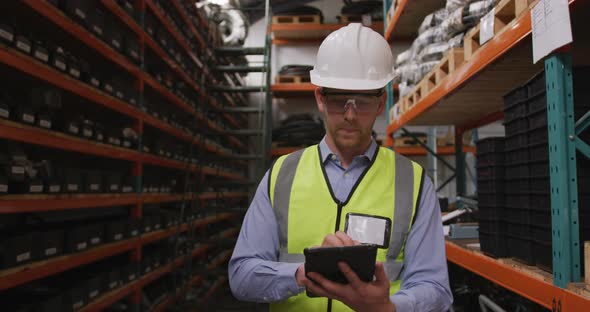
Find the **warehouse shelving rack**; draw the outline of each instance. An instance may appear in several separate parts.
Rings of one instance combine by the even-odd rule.
[[[250,182],[245,174],[192,164],[143,153],[140,144],[137,150],[117,147],[6,120],[0,120],[0,138],[60,150],[95,156],[102,158],[123,160],[128,162],[135,180],[137,193],[125,194],[6,195],[0,197],[0,214],[59,211],[117,206],[128,206],[131,219],[141,218],[143,204],[198,201],[203,205],[209,200],[247,198],[251,195],[247,192],[222,191],[210,192],[195,190],[177,194],[154,194],[142,193],[142,176],[145,165],[191,172],[188,178],[203,181],[207,175],[222,178],[229,184],[244,184]],[[213,33],[200,11],[193,7],[195,18],[188,15],[181,6],[180,0],[169,1],[192,34],[198,45],[193,47],[167,20],[158,6],[151,0],[134,1],[134,9],[142,15],[148,10],[154,14],[183,50],[204,74],[199,81],[194,79],[159,46],[142,28],[143,17],[136,21],[113,1],[101,0],[101,4],[139,39],[142,58],[147,49],[159,57],[176,75],[199,95],[199,103],[208,103],[221,110],[233,107],[236,111],[224,111],[221,115],[235,130],[246,127],[246,121],[238,110],[247,103],[242,95],[220,93],[222,99],[211,97],[207,82],[216,81],[215,74],[202,59],[217,61],[211,35],[208,39],[202,36]],[[160,132],[185,142],[200,150],[209,152],[247,168],[247,163],[237,159],[242,155],[229,152],[227,148],[205,141],[202,136],[190,134],[163,121],[124,101],[97,90],[5,45],[0,45],[0,62],[23,74],[88,100],[94,104],[134,120],[134,129],[140,134],[140,143],[144,127],[149,126]],[[74,254],[39,261],[0,271],[0,290],[4,290],[119,254],[129,252],[131,262],[139,263],[144,245],[186,232],[193,233],[196,229],[225,220],[238,220],[239,212],[225,212],[183,223],[176,227],[143,234],[138,237],[104,245]],[[85,29],[47,1],[23,0],[25,6],[77,41],[135,78],[135,87],[141,96],[147,86],[169,102],[193,117],[195,122],[203,125],[203,131],[215,131],[226,137],[232,147],[243,152],[247,150],[247,146],[229,131],[220,128],[205,115],[170,91],[148,74],[142,65],[136,65]],[[106,293],[84,307],[82,311],[101,311],[121,299],[128,298],[131,304],[138,308],[142,288],[164,275],[180,267],[191,259],[206,252],[210,246],[204,245],[133,282]],[[204,280],[202,276],[194,275],[184,287],[184,292]],[[175,293],[159,304],[156,309],[165,309],[174,302]],[[240,83],[238,74],[225,76],[235,84]],[[237,236],[237,230],[226,233],[227,238]],[[139,97],[139,107],[143,102],[143,96]],[[212,287],[209,295],[217,289]]]
[[[551,175],[551,192],[553,251],[553,275],[545,278],[530,273],[518,267],[484,255],[477,250],[471,250],[459,241],[446,240],[446,251],[448,260],[493,282],[554,311],[576,311],[587,310],[590,306],[590,299],[583,295],[584,284],[580,284],[580,271],[579,254],[576,167],[576,149],[590,158],[590,147],[577,136],[589,125],[588,113],[574,125],[573,116],[571,57],[570,52],[557,52],[547,58],[544,63],[546,78],[549,124],[554,130],[549,132],[550,164],[554,171]],[[465,172],[460,164],[463,160],[461,139],[463,132],[503,119],[501,96],[513,87],[522,83],[543,68],[543,64],[532,65],[530,6],[502,32],[496,35],[454,73],[412,107],[396,121],[392,122],[387,128],[388,138],[407,125],[456,125],[455,136],[458,172]],[[436,1],[438,6],[427,10],[413,4],[413,1],[398,0],[395,12],[385,32],[387,41],[395,40],[398,28],[403,35],[401,23],[406,23],[403,30],[416,29],[422,19],[434,9],[442,7],[445,1]],[[582,1],[568,1],[573,20],[578,20],[590,7]],[[587,49],[589,38],[581,33],[575,39],[574,54]],[[458,178],[458,195],[464,194],[464,179]],[[384,15],[388,12],[392,1],[384,1]],[[574,23],[574,35],[579,26]]]

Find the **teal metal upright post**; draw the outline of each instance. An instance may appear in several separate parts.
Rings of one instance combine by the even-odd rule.
[[[386,88],[387,96],[386,107],[385,112],[386,124],[389,125],[389,112],[392,106],[393,106],[395,102],[393,88],[393,83],[391,82],[387,84]],[[384,35],[388,28],[387,19],[387,13],[392,2],[391,0],[384,0],[383,3],[383,10],[384,26],[383,33],[384,31]]]
[[[553,265],[554,284],[559,287],[566,288],[569,282],[576,282],[580,280],[580,248],[579,235],[576,154],[574,118],[572,64],[571,54],[567,53],[556,53],[545,61],[548,125],[549,156],[550,166],[552,233]]]

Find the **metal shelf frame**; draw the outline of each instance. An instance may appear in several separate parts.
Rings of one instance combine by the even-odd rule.
[[[581,280],[580,271],[580,255],[578,199],[576,172],[576,150],[590,159],[590,146],[578,136],[590,126],[590,111],[577,121],[573,119],[573,101],[572,54],[570,49],[551,54],[541,65],[545,71],[547,99],[551,180],[552,239],[553,253],[553,278],[549,281],[534,277],[490,257],[472,251],[451,241],[446,242],[447,259],[452,262],[524,297],[554,311],[580,311],[590,309],[590,299],[573,291]],[[436,114],[442,110],[448,112],[456,108],[453,98],[458,98],[485,76],[489,70],[506,59],[525,50],[530,63],[531,6],[502,32],[484,45],[472,58],[455,72],[453,78],[445,81],[417,103],[397,121],[388,126],[388,135],[409,124],[437,125]],[[447,122],[456,126],[455,136],[457,161],[456,166],[457,173],[465,175],[462,148],[462,137],[464,132],[502,119],[501,106],[493,105],[494,109],[478,110],[468,117],[456,116]],[[410,1],[400,0],[391,24],[386,26],[386,37],[389,41],[394,36],[395,24],[405,14],[404,7]],[[570,12],[577,13],[589,9],[581,1],[569,0]],[[464,195],[464,177],[458,177],[458,195]],[[384,15],[388,12],[390,1],[384,1]]]

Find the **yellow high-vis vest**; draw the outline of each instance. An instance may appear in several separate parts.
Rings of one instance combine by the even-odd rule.
[[[400,276],[403,268],[405,240],[411,228],[419,200],[424,171],[419,165],[385,148],[377,148],[372,162],[359,178],[346,201],[342,202],[335,198],[322,163],[319,146],[315,145],[305,149],[280,157],[272,167],[269,176],[269,195],[279,228],[279,262],[288,262],[293,263],[304,262],[303,249],[321,245],[325,236],[338,230],[344,231],[345,216],[350,212],[389,218],[393,221],[390,240],[388,249],[378,249],[377,261],[384,263],[386,273],[391,282],[390,294],[398,292],[401,283]],[[325,298],[308,298],[305,292],[281,302],[271,304],[271,311],[326,311],[330,301]],[[352,311],[348,307],[335,300],[330,303],[332,311]]]

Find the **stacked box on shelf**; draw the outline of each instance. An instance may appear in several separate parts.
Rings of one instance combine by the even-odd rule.
[[[537,266],[548,271],[552,270],[551,200],[550,195],[550,180],[547,111],[547,104],[544,71],[536,75],[525,85],[528,93],[526,116],[528,123],[527,134],[530,165],[530,174],[529,179],[530,187],[531,229],[534,261]],[[574,102],[575,120],[579,119],[590,107],[590,92],[585,91],[585,82],[590,76],[590,68],[574,68]],[[579,154],[577,158],[577,164],[578,186],[584,186],[590,184],[590,160]],[[579,220],[587,220],[590,216],[590,192],[583,187],[578,187],[579,199]],[[590,240],[590,224],[582,221],[580,225],[580,241]],[[588,134],[581,135],[587,140]]]
[[[533,245],[530,226],[530,204],[529,165],[528,140],[527,134],[528,122],[526,117],[527,107],[527,88],[519,86],[504,95],[504,121],[506,138],[505,143],[505,203],[506,231],[508,247],[508,255],[529,264],[533,264]]]
[[[480,140],[476,143],[478,152],[477,161],[477,179],[479,218],[479,234],[481,250],[485,253],[494,257],[506,257],[506,242],[505,233],[503,192],[504,168],[504,137],[493,137]]]

